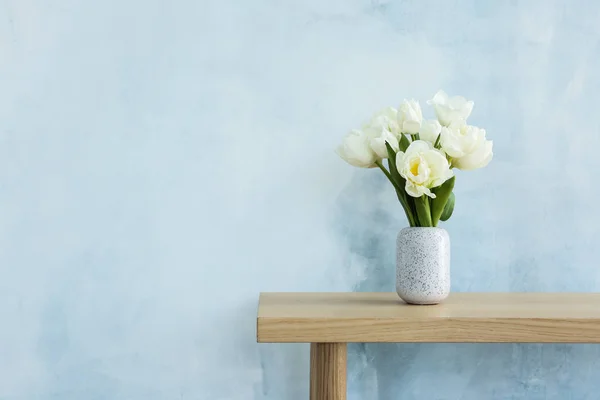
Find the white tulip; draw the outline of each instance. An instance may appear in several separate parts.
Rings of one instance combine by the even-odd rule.
[[[369,138],[369,143],[372,149],[377,155],[379,159],[383,159],[388,158],[388,152],[385,144],[387,141],[396,152],[399,148],[398,135],[400,134],[397,119],[397,110],[391,107],[388,107],[378,112],[377,112],[367,124],[363,125],[362,129]]]
[[[404,100],[399,107],[397,117],[399,128],[401,133],[416,134],[419,132],[423,118],[421,108],[418,101],[414,100]]]
[[[386,107],[373,115],[373,116],[369,122],[363,126],[363,130],[374,129],[378,130],[383,129],[391,133],[396,136],[400,134],[400,128],[397,119],[398,112],[395,108],[391,107]]]
[[[441,144],[442,148],[452,159],[452,165],[463,170],[470,170],[485,167],[493,157],[493,142],[486,139],[486,130],[477,127],[468,125],[460,121],[454,122],[447,127],[443,127],[441,131]]]
[[[375,163],[378,159],[378,157],[371,147],[370,142],[371,138],[365,134],[365,132],[358,130],[352,130],[343,140],[342,144],[336,150],[337,154],[348,163],[354,166],[364,168],[370,168],[375,167]]]
[[[436,115],[440,123],[444,126],[448,126],[452,123],[461,120],[466,121],[472,111],[474,105],[474,101],[467,101],[463,96],[457,96],[449,97],[442,89],[436,93],[432,99],[427,102],[428,104],[433,105]]]
[[[447,127],[442,127],[441,132],[441,142],[442,148],[450,157],[457,158],[462,157],[474,151],[485,139],[486,130],[473,126],[469,126],[462,122],[455,122]]]
[[[398,152],[396,158],[396,164],[399,174],[406,179],[405,191],[412,197],[420,197],[424,194],[432,198],[437,197],[429,189],[437,187],[453,176],[453,172],[450,167],[445,155],[440,151],[434,148],[432,144],[421,140],[418,140],[411,143],[405,152]]]
[[[385,130],[381,130],[379,136],[370,136],[370,145],[373,151],[375,152],[379,159],[383,159],[388,158],[387,148],[385,144],[387,141],[395,152],[399,150],[399,142],[397,137],[389,132]]]
[[[490,162],[493,157],[493,141],[489,140],[485,140],[474,152],[457,159],[452,162],[455,167],[462,170],[472,170],[485,167]]]
[[[441,131],[441,127],[440,123],[436,120],[428,120],[422,122],[421,128],[419,132],[419,136],[421,140],[424,140],[433,144],[435,143]]]

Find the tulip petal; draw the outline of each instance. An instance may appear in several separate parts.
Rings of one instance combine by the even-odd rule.
[[[475,151],[460,158],[453,160],[453,165],[457,168],[463,170],[472,170],[482,168],[486,166],[490,162],[493,157],[493,141],[487,140],[477,149]]]

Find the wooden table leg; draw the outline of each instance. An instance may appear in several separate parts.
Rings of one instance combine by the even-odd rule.
[[[346,400],[347,355],[347,343],[311,343],[310,366],[310,400]]]

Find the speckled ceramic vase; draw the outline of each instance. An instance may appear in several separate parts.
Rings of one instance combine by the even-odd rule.
[[[450,289],[450,239],[447,231],[441,228],[427,227],[408,227],[400,231],[397,238],[397,257],[396,290],[400,298],[411,304],[427,305],[440,303],[449,295]]]

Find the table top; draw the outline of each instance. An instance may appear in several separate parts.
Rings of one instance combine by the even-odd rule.
[[[396,293],[377,293],[353,292],[349,293],[260,293],[257,323],[257,341],[266,343],[287,342],[454,342],[475,343],[479,342],[496,343],[509,342],[532,343],[600,343],[600,293],[453,293],[440,305],[421,306],[409,305],[400,300]]]

